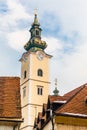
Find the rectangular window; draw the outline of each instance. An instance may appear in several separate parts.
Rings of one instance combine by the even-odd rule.
[[[23,90],[23,99],[26,95],[26,87],[24,87]]]
[[[38,86],[37,89],[37,94],[39,95],[43,95],[43,87],[42,86]]]
[[[24,74],[24,80],[27,76],[27,71],[25,69]]]

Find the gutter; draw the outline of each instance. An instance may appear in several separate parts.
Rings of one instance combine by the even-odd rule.
[[[70,113],[64,112],[66,113],[55,113],[55,116],[65,116],[69,117],[82,118],[87,119],[87,115],[81,114],[76,114]]]
[[[13,122],[23,122],[23,119],[12,119],[4,118],[0,118],[0,121]]]

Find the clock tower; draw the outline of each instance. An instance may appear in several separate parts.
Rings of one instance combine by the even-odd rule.
[[[40,23],[39,23],[37,18],[37,14],[35,14],[34,19],[34,21],[30,29],[30,38],[28,42],[24,45],[24,47],[26,51],[22,56],[20,60],[21,62],[21,86],[20,84],[21,90],[21,97],[22,115],[23,119],[24,117],[24,121],[21,125],[20,129],[23,130],[31,130],[33,129],[34,121],[35,117],[37,117],[38,112],[41,112],[43,103],[46,103],[49,93],[49,88],[50,84],[49,77],[49,71],[50,59],[52,56],[45,53],[45,51],[44,51],[47,46],[46,42],[41,40],[41,33],[42,29],[40,27]]]

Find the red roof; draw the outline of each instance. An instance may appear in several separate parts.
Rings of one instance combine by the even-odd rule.
[[[18,77],[0,77],[0,118],[21,118],[21,105],[20,90],[20,78]]]
[[[67,102],[67,103],[64,104],[61,108],[56,111],[56,114],[62,114],[75,115],[73,116],[77,115],[80,116],[78,115],[82,116],[87,115],[87,102],[86,104],[85,100],[87,97],[87,84],[85,84],[80,87],[74,90],[67,94],[65,95],[70,95],[71,92],[71,97],[70,98]]]
[[[57,95],[59,96],[51,95],[49,95],[48,98],[50,102],[51,103],[57,101],[65,101],[66,99],[66,97],[62,96]]]
[[[79,90],[83,88],[83,84],[82,86],[78,87],[73,90],[72,90],[69,92],[63,95],[65,96],[62,97],[65,97],[67,100],[71,98],[70,97],[74,96],[77,92],[78,93]]]
[[[62,115],[67,116],[65,115],[72,116],[78,117],[78,116],[82,118],[85,117],[87,118],[87,84],[85,84],[67,93],[63,96],[59,96],[51,95],[48,96],[48,100],[47,105],[43,105],[42,113],[45,113],[41,115],[41,113],[38,114],[38,123],[37,121],[35,126],[37,125],[39,129],[39,124],[41,123],[41,129],[43,129],[43,128],[50,119],[50,111],[49,111],[52,104],[52,107],[53,113],[57,115],[57,116],[60,115],[58,116]],[[43,125],[41,122],[41,119],[45,119],[43,118],[44,114],[46,118],[43,122]],[[46,111],[45,109],[46,107]]]

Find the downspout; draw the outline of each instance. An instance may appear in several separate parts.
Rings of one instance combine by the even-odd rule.
[[[16,130],[16,127],[19,125],[15,125],[14,127],[13,125],[13,130]]]

